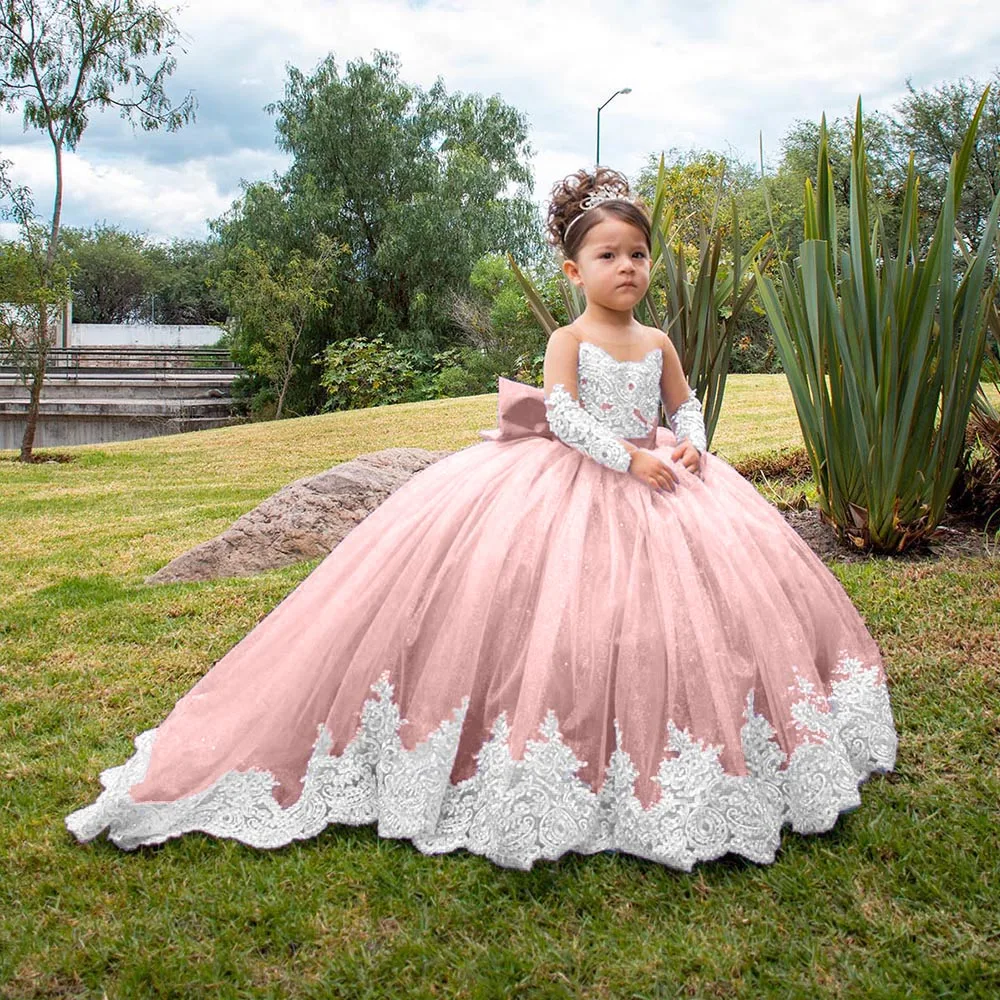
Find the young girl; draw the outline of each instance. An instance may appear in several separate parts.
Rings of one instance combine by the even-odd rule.
[[[761,863],[773,862],[784,824],[803,834],[824,831],[860,802],[858,785],[872,773],[894,767],[896,737],[879,649],[835,577],[759,493],[729,465],[707,451],[701,409],[668,338],[631,315],[649,283],[650,227],[621,174],[574,174],[554,189],[549,224],[565,255],[564,272],[587,296],[584,315],[551,335],[545,358],[545,392],[501,379],[499,430],[421,471],[359,523],[311,574],[187,693],[160,726],[138,736],[133,758],[101,775],[105,789],[95,803],[66,817],[67,826],[83,842],[105,831],[126,850],[198,830],[268,848],[316,835],[330,823],[376,824],[381,837],[407,838],[425,854],[466,849],[516,869],[566,854],[618,850],[682,869],[733,852]],[[672,428],[658,426],[662,399]]]

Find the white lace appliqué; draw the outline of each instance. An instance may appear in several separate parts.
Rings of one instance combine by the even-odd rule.
[[[578,358],[578,393],[582,407],[619,437],[644,437],[658,424],[663,349],[655,348],[638,361],[623,361],[615,358],[595,344],[583,340],[580,344]]]
[[[704,452],[707,448],[707,438],[701,404],[694,389],[689,386],[689,397],[672,412],[667,415],[672,429],[678,442],[687,439],[697,450]]]
[[[658,424],[662,351],[659,347],[651,351],[640,361],[623,361],[616,359],[597,345],[583,340],[580,344],[578,358],[578,401],[573,398],[562,383],[555,384],[545,402],[547,419],[553,434],[565,443],[587,454],[604,466],[627,473],[632,459],[620,438],[646,437]]]
[[[522,760],[511,758],[506,714],[498,716],[477,755],[477,773],[453,785],[449,783],[469,698],[416,748],[406,751],[397,733],[402,723],[387,671],[371,688],[375,696],[364,703],[359,729],[339,757],[331,754],[332,735],[321,725],[297,802],[283,809],[271,795],[276,780],[265,771],[228,772],[206,790],[175,802],[136,803],[127,791],[145,776],[156,731],[148,730],[135,739],[136,753],[129,761],[100,775],[105,789],[95,803],[66,817],[67,828],[83,842],[108,829],[112,842],[128,850],[197,830],[269,849],[314,836],[330,823],[377,824],[380,837],[409,838],[423,854],[437,854],[464,848],[507,868],[529,869],[537,859],[555,859],[569,851],[586,854],[615,849],[690,872],[694,863],[734,852],[760,863],[773,862],[784,824],[803,834],[830,830],[840,813],[860,805],[858,785],[874,771],[892,771],[897,745],[888,695],[878,670],[842,652],[829,698],[804,697],[793,713],[808,738],[787,756],[775,741],[773,726],[754,710],[753,689],[747,693],[741,739],[748,775],[727,774],[719,761],[721,746],[707,745],[669,722],[665,755],[654,778],[663,790],[659,800],[645,809],[633,790],[638,772],[622,747],[621,728],[615,719],[616,747],[609,758],[602,787],[596,793],[576,773],[583,764],[563,741],[554,712],[550,710],[540,726],[540,741],[528,741]]]
[[[566,444],[588,455],[600,464],[620,472],[627,472],[631,463],[631,456],[624,444],[612,431],[580,406],[561,383],[556,383],[545,400],[545,406],[547,421],[553,434]]]

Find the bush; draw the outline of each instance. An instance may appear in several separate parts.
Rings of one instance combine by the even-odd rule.
[[[380,334],[370,339],[357,338],[329,345],[316,361],[323,366],[320,381],[328,396],[324,411],[350,409],[492,392],[496,391],[498,373],[507,375],[511,370],[513,361],[505,355],[486,354],[472,347],[449,347],[434,352],[413,348],[402,348],[387,343]]]
[[[273,419],[276,409],[277,398],[273,391],[266,386],[263,377],[243,369],[233,380],[230,385],[232,411],[234,415],[256,421]]]
[[[346,341],[330,343],[314,361],[321,366],[320,383],[326,391],[327,398],[322,410],[329,411],[353,409],[410,401],[418,388],[420,354],[414,351],[387,344],[380,334],[369,340],[358,337]]]
[[[765,316],[751,315],[742,319],[736,332],[731,351],[729,369],[729,374],[772,374],[781,372],[781,365]]]
[[[497,392],[498,378],[504,377],[538,386],[542,384],[544,353],[512,345],[492,352],[470,347],[458,348],[459,357],[456,362],[442,369],[434,381],[436,396],[441,398],[484,394]]]

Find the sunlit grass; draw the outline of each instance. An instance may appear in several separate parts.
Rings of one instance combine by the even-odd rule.
[[[47,465],[0,464],[0,997],[18,997],[553,997],[982,997],[1000,996],[1000,965],[996,957],[1000,880],[997,804],[1000,799],[1000,567],[982,559],[898,564],[882,559],[833,567],[885,652],[901,743],[897,771],[862,787],[862,805],[824,836],[802,837],[787,832],[776,865],[761,866],[731,858],[681,873],[624,855],[569,856],[523,874],[463,852],[425,858],[407,841],[379,840],[372,828],[332,827],[313,840],[268,853],[196,834],[128,855],[102,841],[81,847],[64,831],[63,816],[95,798],[99,771],[126,759],[135,733],[157,724],[180,696],[310,571],[316,561],[243,579],[147,588],[142,579],[177,554],[212,536],[285,484],[361,454],[399,445],[451,450],[479,442],[477,429],[495,426],[496,396],[490,395],[219,429],[196,434],[74,449],[75,462]],[[787,385],[782,376],[731,376],[714,448],[729,461],[802,444]]]

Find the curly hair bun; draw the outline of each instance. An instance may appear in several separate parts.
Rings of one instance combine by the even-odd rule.
[[[614,169],[598,166],[593,173],[581,169],[557,182],[552,189],[546,228],[552,242],[560,248],[567,257],[574,257],[589,229],[608,215],[613,214],[641,229],[648,245],[651,239],[649,222],[641,204],[631,195],[629,183],[625,175]],[[583,205],[587,198],[600,190],[617,193],[624,201],[612,201],[585,209]],[[567,241],[567,233],[572,223],[585,212],[593,217],[573,226]]]
[[[555,184],[552,190],[547,223],[547,230],[556,245],[562,245],[566,230],[572,220],[583,211],[582,204],[586,198],[603,186],[616,191],[624,198],[630,197],[629,181],[623,174],[610,168],[598,166],[593,174],[581,168]]]

